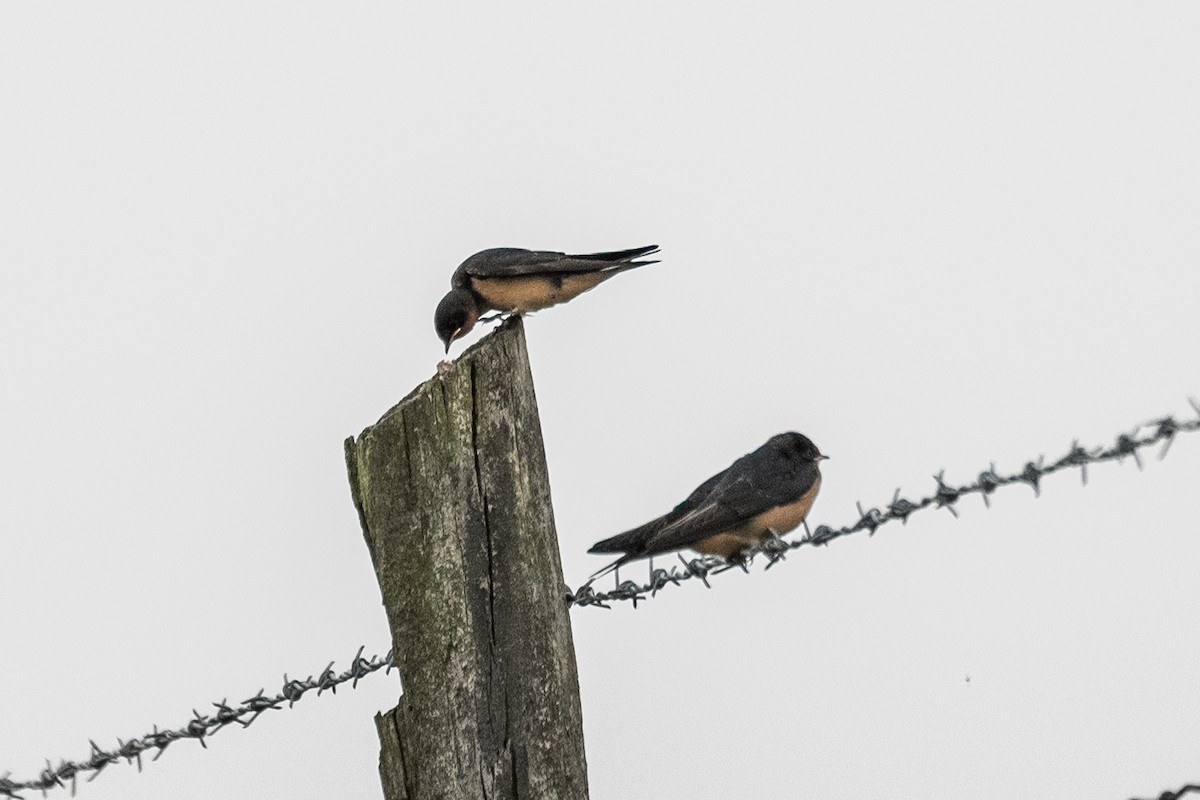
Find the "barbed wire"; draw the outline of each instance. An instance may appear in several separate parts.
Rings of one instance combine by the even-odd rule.
[[[1187,784],[1176,790],[1167,790],[1163,792],[1155,798],[1149,798],[1146,800],[1178,800],[1188,794],[1193,793],[1200,794],[1200,784]],[[1132,800],[1139,800],[1137,797]]]
[[[1165,457],[1177,433],[1200,430],[1200,403],[1190,400],[1198,418],[1180,421],[1168,416],[1137,427],[1131,433],[1118,435],[1113,446],[1084,449],[1076,440],[1066,454],[1051,464],[1029,461],[1020,472],[1001,476],[993,464],[972,483],[956,486],[946,483],[943,470],[933,477],[937,484],[932,494],[914,502],[900,496],[899,488],[885,509],[858,507],[859,517],[853,524],[837,528],[821,525],[795,541],[771,540],[757,551],[767,556],[766,570],[785,558],[788,552],[804,546],[825,545],[838,538],[863,531],[871,535],[882,525],[898,519],[904,524],[913,513],[928,508],[945,508],[957,517],[955,506],[963,497],[978,493],[989,507],[991,493],[1003,486],[1024,483],[1040,494],[1042,478],[1063,470],[1077,467],[1086,486],[1088,465],[1131,457],[1141,469],[1140,450],[1163,442],[1158,459]],[[74,797],[78,776],[91,773],[86,782],[94,780],[107,766],[124,761],[142,768],[142,754],[153,750],[156,761],[171,743],[191,738],[206,747],[205,739],[232,724],[247,727],[266,711],[292,706],[311,690],[336,692],[336,687],[349,681],[354,689],[360,679],[383,668],[387,673],[393,666],[393,653],[362,658],[364,647],[360,647],[346,672],[336,673],[332,662],[315,678],[289,679],[286,673],[280,693],[267,697],[261,688],[254,696],[232,707],[226,700],[213,704],[216,713],[204,715],[193,709],[193,718],[177,729],[159,730],[157,726],[148,734],[126,741],[118,739],[116,749],[106,750],[91,740],[92,755],[84,761],[61,760],[56,768],[48,759],[45,768],[35,779],[14,781],[9,771],[0,776],[0,798],[23,798],[19,790],[39,790],[45,795],[49,789],[69,787]],[[695,578],[708,587],[710,577],[737,566],[715,557],[680,559],[684,568],[653,569],[649,583],[619,582],[612,592],[595,592],[590,581],[565,597],[568,605],[609,607],[608,603],[620,601],[640,602],[666,588]],[[1176,800],[1190,793],[1200,793],[1200,785],[1188,784],[1175,791],[1165,791],[1155,800]],[[1148,427],[1153,431],[1139,436]]]
[[[885,508],[865,508],[858,502],[858,520],[837,528],[822,524],[811,530],[805,522],[805,535],[789,542],[777,537],[752,551],[743,564],[732,563],[715,555],[688,559],[676,554],[682,566],[673,565],[670,570],[650,567],[648,583],[640,584],[631,580],[614,579],[615,587],[609,591],[596,591],[591,580],[565,596],[568,605],[610,608],[610,603],[629,601],[636,608],[638,603],[654,597],[668,586],[677,586],[694,579],[711,589],[710,577],[737,568],[747,571],[750,559],[761,552],[767,559],[764,569],[769,569],[784,559],[789,552],[805,546],[823,546],[839,538],[864,531],[871,537],[884,524],[898,520],[904,525],[912,514],[930,508],[944,508],[957,517],[956,504],[965,497],[977,493],[990,508],[990,496],[1001,487],[1017,484],[1027,485],[1040,497],[1042,479],[1062,470],[1078,468],[1084,485],[1087,481],[1089,465],[1131,457],[1140,470],[1143,464],[1139,451],[1162,442],[1159,460],[1165,457],[1176,435],[1200,429],[1200,402],[1188,399],[1198,418],[1181,421],[1169,416],[1138,425],[1132,432],[1119,434],[1111,446],[1086,449],[1076,440],[1065,455],[1047,465],[1043,456],[1036,461],[1028,461],[1020,472],[999,475],[994,462],[971,483],[956,486],[945,482],[944,470],[932,476],[936,483],[933,493],[916,501],[902,497],[899,487]]]
[[[202,715],[193,708],[193,718],[180,728],[160,731],[156,725],[151,733],[126,741],[118,739],[116,748],[108,751],[90,740],[92,751],[90,757],[82,761],[61,760],[56,768],[48,759],[45,768],[36,778],[22,781],[12,780],[8,771],[0,777],[0,797],[21,798],[20,790],[39,790],[45,795],[48,789],[65,787],[68,783],[74,797],[78,776],[91,773],[86,782],[94,780],[107,766],[124,760],[127,764],[136,763],[139,773],[142,769],[142,754],[154,750],[152,761],[156,761],[173,742],[188,739],[195,740],[207,749],[205,739],[232,724],[247,727],[266,711],[282,708],[284,703],[290,708],[313,688],[318,696],[326,690],[336,693],[337,686],[349,681],[354,689],[360,679],[381,669],[388,671],[394,666],[391,651],[385,656],[361,657],[365,647],[360,647],[347,670],[339,674],[333,670],[334,662],[330,662],[317,678],[291,679],[285,673],[281,690],[275,696],[266,696],[262,688],[252,697],[232,707],[226,700],[212,704],[216,709],[215,713]]]

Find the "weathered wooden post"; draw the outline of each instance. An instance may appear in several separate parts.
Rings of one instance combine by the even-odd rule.
[[[375,717],[381,743],[380,767],[386,800],[586,798],[588,794],[577,673],[539,419],[521,320],[515,317],[461,356],[452,367],[421,385],[376,423],[345,443],[352,494],[381,588],[403,691],[398,707]]]

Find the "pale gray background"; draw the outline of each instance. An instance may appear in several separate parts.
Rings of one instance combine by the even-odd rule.
[[[585,251],[661,243],[664,260],[527,323],[567,579],[574,585],[602,563],[586,546],[669,508],[701,480],[780,430],[801,429],[833,456],[812,521],[845,524],[857,501],[884,504],[898,484],[917,496],[939,468],[965,482],[994,459],[1003,470],[1186,407],[1199,388],[1200,6],[1194,2],[389,4],[385,2],[204,2],[9,2],[0,7],[0,763],[25,778],[53,760],[184,720],[212,700],[236,699],[388,644],[386,623],[344,478],[341,445],[431,373],[441,354],[430,319],[454,266],[478,248],[505,245]],[[1194,520],[1200,437],[1190,436],[1140,474],[1131,463],[1050,479],[1040,501],[1022,486],[946,513],[794,556],[777,570],[674,591],[638,609],[573,611],[593,797],[1122,798],[1200,778],[1200,542]],[[200,746],[181,742],[142,775],[120,766],[79,791],[83,799],[379,797],[372,713],[395,703],[395,675],[305,702]]]

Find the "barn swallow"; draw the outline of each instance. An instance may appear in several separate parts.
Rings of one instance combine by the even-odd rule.
[[[599,542],[590,548],[591,553],[621,553],[620,559],[594,574],[594,578],[630,561],[688,547],[704,554],[718,555],[730,561],[742,561],[747,551],[797,527],[809,513],[821,485],[819,462],[826,458],[806,436],[793,432],[777,434],[756,450],[736,460],[730,467],[708,479],[670,512],[638,527]]]
[[[466,259],[451,276],[451,289],[438,304],[434,319],[436,332],[448,351],[452,341],[467,334],[482,314],[490,310],[508,313],[520,313],[542,309],[570,300],[622,271],[658,262],[633,260],[657,252],[657,244],[628,250],[576,255],[550,251],[533,251],[517,248],[499,248],[484,250]]]

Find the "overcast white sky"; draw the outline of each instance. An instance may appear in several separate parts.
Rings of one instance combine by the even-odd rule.
[[[432,373],[441,353],[430,318],[456,264],[484,246],[518,246],[585,251],[661,243],[664,263],[622,276],[572,304],[536,315],[527,325],[566,576],[573,586],[603,562],[587,546],[668,509],[703,479],[780,430],[801,430],[832,456],[812,522],[848,523],[856,502],[884,504],[897,486],[922,495],[943,466],[952,481],[1096,442],[1159,414],[1187,412],[1186,396],[1200,392],[1200,6],[1194,2],[409,3],[210,1],[0,4],[0,767],[23,779],[53,760],[183,721],[213,700],[236,699],[389,644],[384,612],[345,482],[341,445]],[[1040,500],[1020,486],[962,507],[794,556],[778,569],[675,590],[638,609],[573,611],[592,797],[1125,798],[1200,779],[1200,544],[1195,517],[1200,438],[1187,437],[1141,473],[1130,463],[1050,479]],[[396,703],[396,675],[304,702],[200,746],[181,742],[143,773],[118,766],[80,790],[81,799],[380,797],[372,714]]]

